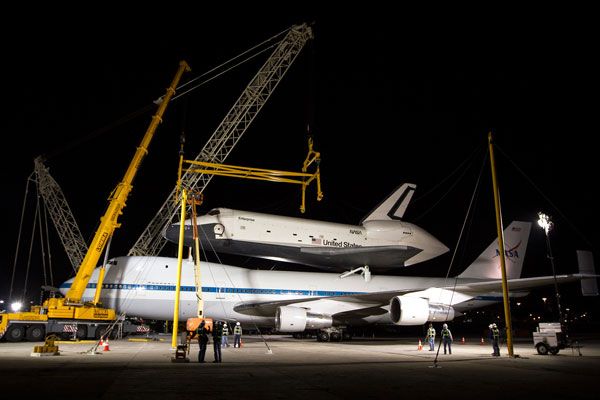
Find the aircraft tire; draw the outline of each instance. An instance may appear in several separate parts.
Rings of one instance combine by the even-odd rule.
[[[555,355],[557,355],[559,352],[559,348],[557,347],[551,347],[549,350],[550,354]]]
[[[322,331],[321,331],[317,333],[317,341],[322,342],[329,342],[330,338],[330,337],[329,333]]]

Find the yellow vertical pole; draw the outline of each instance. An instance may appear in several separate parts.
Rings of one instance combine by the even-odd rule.
[[[493,187],[497,229],[498,237],[499,251],[502,280],[503,302],[504,308],[507,342],[508,353],[510,357],[514,357],[512,338],[512,329],[508,287],[506,275],[505,252],[503,233],[503,228],[500,204],[500,200],[495,167],[495,161],[493,148],[492,134],[490,130],[488,137]]]
[[[178,248],[178,262],[177,269],[176,292],[174,307],[173,323],[172,346],[173,350],[177,348],[177,340],[179,317],[180,292],[181,280],[181,275],[183,255],[184,234],[185,220],[186,215],[187,193],[186,189],[182,189],[181,213],[180,232]]]

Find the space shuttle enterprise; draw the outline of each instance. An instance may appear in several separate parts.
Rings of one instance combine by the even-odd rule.
[[[449,248],[419,226],[401,220],[417,186],[406,182],[400,186],[357,225],[350,225],[222,208],[216,208],[196,219],[201,245],[210,251],[254,257],[307,265],[330,271],[347,271],[354,268],[362,268],[364,273],[374,270],[383,271],[395,268],[409,266],[431,259],[447,252]],[[169,226],[164,233],[165,238],[175,243],[179,241],[180,222]],[[185,246],[193,246],[193,229],[189,219],[184,222]]]

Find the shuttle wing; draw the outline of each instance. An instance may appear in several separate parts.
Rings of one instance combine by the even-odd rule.
[[[332,270],[342,272],[347,271],[349,266],[363,265],[367,265],[374,269],[386,269],[404,266],[405,262],[420,252],[420,249],[399,245],[395,246],[361,247],[336,248],[328,247],[304,247],[300,248],[300,253],[307,255],[320,256],[321,264],[317,265],[317,263],[311,264],[320,269]],[[384,265],[387,267],[378,268],[377,265]]]
[[[389,246],[367,247],[332,248],[330,247],[303,247],[299,250],[303,253],[331,256],[365,254],[375,254],[379,253],[383,254],[388,253],[394,253],[400,250],[408,250],[408,246]]]

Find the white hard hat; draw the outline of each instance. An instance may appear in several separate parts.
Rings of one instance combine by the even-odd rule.
[[[237,322],[236,325],[240,325],[240,322]]]
[[[445,322],[443,325],[443,328],[447,328],[448,326]]]
[[[497,326],[496,323],[493,323],[492,326],[494,328],[498,327]]]
[[[226,326],[227,326],[227,323],[225,321],[223,325]]]

